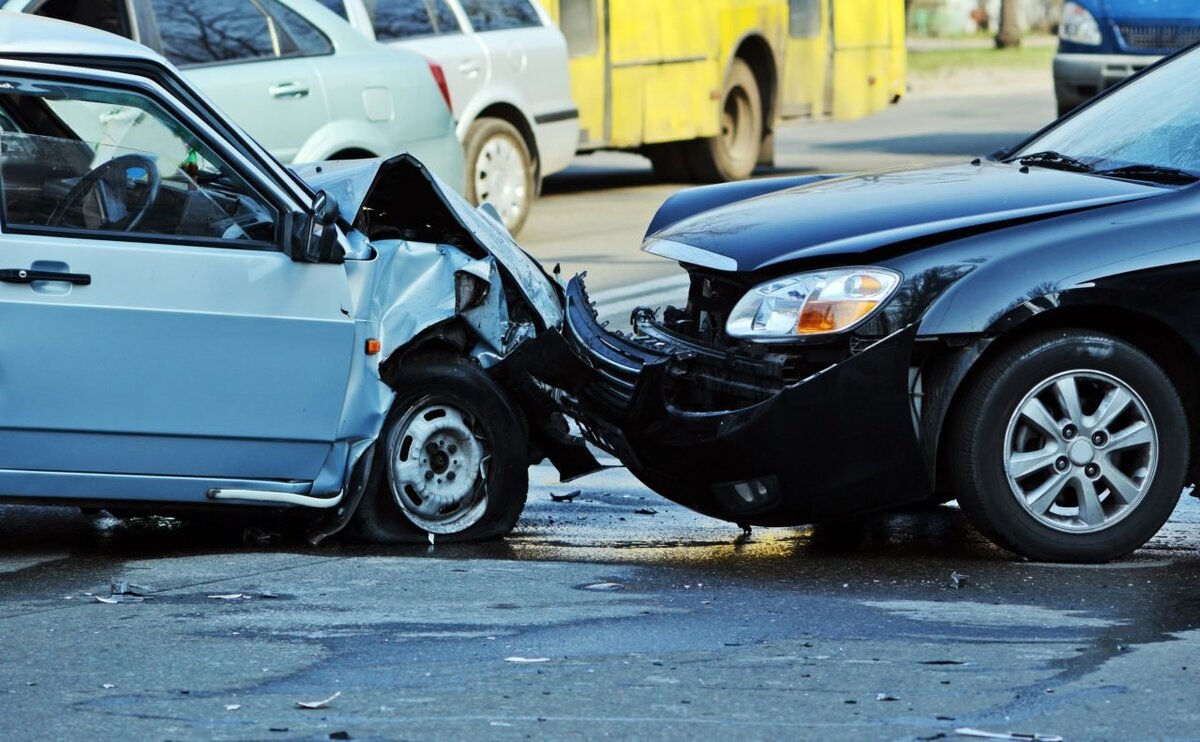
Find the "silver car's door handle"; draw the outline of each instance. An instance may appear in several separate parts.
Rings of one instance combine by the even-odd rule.
[[[268,91],[272,97],[279,99],[303,98],[308,96],[310,89],[306,86],[297,82],[285,82],[271,86]]]
[[[0,269],[0,282],[24,284],[28,284],[38,281],[56,281],[65,282],[77,285],[90,285],[92,277],[88,274],[80,274],[28,269]]]

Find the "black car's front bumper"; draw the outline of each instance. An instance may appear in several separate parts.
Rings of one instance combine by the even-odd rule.
[[[929,484],[916,439],[908,380],[915,327],[863,346],[862,350],[797,382],[787,383],[777,354],[759,358],[702,345],[658,328],[646,336],[633,338],[607,331],[598,322],[578,277],[568,285],[564,335],[571,353],[567,406],[592,442],[618,456],[639,479],[664,496],[707,515],[750,525],[797,525],[880,509],[928,497]]]

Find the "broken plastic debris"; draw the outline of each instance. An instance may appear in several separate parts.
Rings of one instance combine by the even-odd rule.
[[[1003,733],[990,732],[972,728],[958,728],[954,732],[961,736],[1001,740],[1017,740],[1027,742],[1063,742],[1063,737],[1056,735],[1046,735],[1034,733],[1007,732]]]
[[[624,585],[613,582],[602,582],[584,586],[584,589],[594,591],[616,591],[624,589]]]
[[[296,707],[300,709],[313,710],[325,708],[333,701],[342,695],[340,691],[327,698],[319,701],[310,702],[298,701],[295,702]]]
[[[112,689],[116,688],[116,685],[111,683],[103,683],[102,685],[101,683],[101,688],[106,689]]]
[[[504,661],[514,663],[541,663],[548,662],[551,660],[546,657],[542,657],[530,658],[518,656],[511,656],[504,659]]]
[[[268,544],[280,538],[281,534],[273,532],[269,532],[253,527],[244,528],[242,539],[244,543],[249,543]]]
[[[330,740],[351,740],[352,738],[350,734],[345,731],[334,731],[336,732],[331,732],[328,736]]]
[[[877,693],[876,698],[877,701],[886,702],[891,702],[901,700],[899,698],[890,694],[884,693]]]
[[[655,515],[658,511],[652,508],[645,507],[647,508],[640,508],[634,511],[636,514],[649,515]]]
[[[241,600],[249,600],[253,596],[242,593],[232,593],[230,594],[216,594],[206,596],[210,599],[230,601]]]
[[[432,531],[427,534],[428,536],[428,541],[431,546],[435,545],[435,535]]]
[[[146,597],[131,595],[118,594],[107,596],[93,596],[94,600],[101,603],[111,604],[126,603],[140,603],[145,601]]]
[[[226,704],[224,708],[228,711],[235,711],[241,708],[241,704]]]
[[[954,589],[959,589],[967,583],[968,577],[953,570],[950,576],[950,586]]]
[[[551,500],[555,502],[571,502],[582,493],[580,490],[576,490],[563,495],[557,495],[553,493],[550,493]]]
[[[137,585],[123,580],[113,580],[110,584],[110,591],[112,595],[128,595],[132,596],[143,597],[155,591],[153,587]]]

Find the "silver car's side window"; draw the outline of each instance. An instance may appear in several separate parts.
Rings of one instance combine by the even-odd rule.
[[[0,132],[0,211],[5,231],[60,233],[224,245],[269,246],[275,242],[276,210],[217,156],[210,148],[152,99],[137,93],[118,89],[26,79],[1,79],[0,84],[0,114],[8,123]]]
[[[529,0],[462,0],[462,6],[475,32],[483,32],[526,27],[541,26],[541,19]]]
[[[151,0],[162,41],[165,56],[180,67],[241,61],[276,58],[285,54],[280,32],[272,18],[256,3],[249,0]]]
[[[459,33],[461,29],[453,12],[445,0],[363,0],[378,41],[388,41],[451,33]]]

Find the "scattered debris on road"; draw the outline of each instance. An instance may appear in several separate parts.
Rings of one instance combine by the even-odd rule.
[[[877,701],[886,702],[893,702],[901,700],[893,695],[886,693],[877,693],[876,698]]]
[[[269,532],[253,527],[244,528],[242,539],[243,543],[256,543],[262,545],[270,544],[282,538],[281,533]]]
[[[571,502],[581,494],[581,490],[576,490],[563,495],[557,495],[553,493],[550,493],[551,500],[555,502]]]
[[[511,656],[504,659],[505,662],[518,663],[522,664],[531,663],[541,663],[548,662],[551,660],[546,657],[542,657],[530,658],[518,656]]]
[[[241,708],[241,704],[225,704],[225,710],[230,711],[236,711]]]
[[[231,593],[229,594],[216,594],[206,596],[210,599],[227,601],[248,600],[252,599],[253,595],[242,593]]]
[[[126,595],[140,597],[144,597],[156,591],[153,587],[134,584],[123,580],[113,580],[110,584],[110,591],[111,595]]]
[[[295,706],[300,709],[310,710],[314,710],[326,708],[331,702],[340,697],[341,693],[339,690],[331,696],[323,700],[310,702],[300,701],[295,701]]]
[[[1056,735],[1046,735],[1034,733],[1007,732],[999,733],[970,728],[958,728],[954,732],[961,736],[1000,740],[1015,740],[1023,742],[1063,742],[1063,737]]]
[[[616,591],[623,590],[625,586],[623,584],[614,582],[602,582],[588,585],[587,585],[582,589],[593,591]]]
[[[103,683],[102,685],[101,683],[101,688],[106,689],[112,689],[116,688],[116,685],[112,683]]]
[[[659,512],[652,508],[647,507],[643,508],[640,508],[634,511],[636,514],[647,515],[655,515]]]
[[[135,603],[142,603],[147,599],[141,596],[120,594],[106,596],[92,596],[96,602],[108,604]]]
[[[950,587],[954,589],[959,589],[967,584],[968,578],[966,575],[961,574],[956,571],[952,571],[949,580]]]

